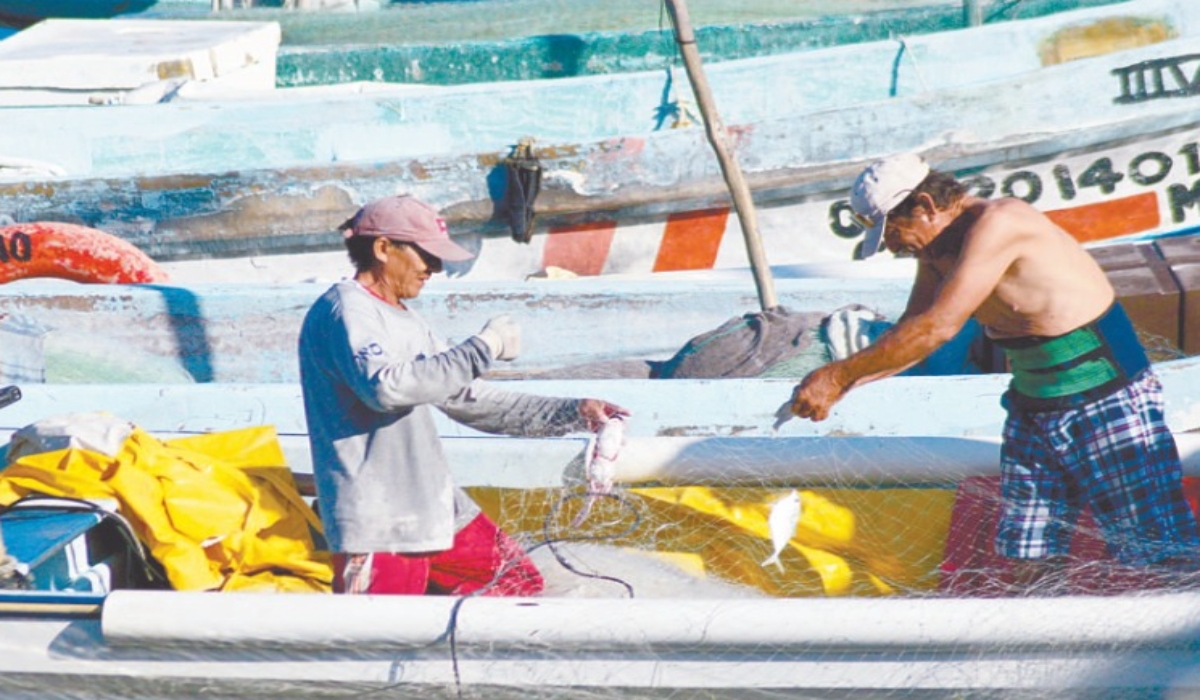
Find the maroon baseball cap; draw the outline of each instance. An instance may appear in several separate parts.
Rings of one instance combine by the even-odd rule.
[[[429,254],[448,261],[462,261],[474,258],[473,254],[452,241],[448,234],[446,223],[434,208],[410,195],[398,195],[375,200],[365,205],[352,217],[339,227],[345,237],[358,236],[384,237],[393,240],[412,243]]]

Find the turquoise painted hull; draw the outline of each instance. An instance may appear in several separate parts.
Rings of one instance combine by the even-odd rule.
[[[289,27],[288,17],[276,15],[284,27],[284,42],[277,57],[277,85],[284,88],[362,81],[449,85],[480,82],[557,78],[653,70],[681,64],[671,29],[542,34],[501,40],[389,43],[371,39],[371,29],[343,46],[322,42],[320,27]],[[953,30],[963,27],[963,7],[945,3],[911,8],[793,20],[750,20],[745,23],[697,26],[696,44],[705,63],[763,56]],[[986,23],[1038,17],[1064,11],[1112,4],[1121,0],[1027,0],[1021,3],[991,3],[984,14]],[[352,21],[343,17],[326,17],[322,20],[339,25]],[[297,18],[297,22],[317,23],[309,18]]]
[[[555,80],[510,81],[453,86],[424,86],[360,83],[321,87],[258,91],[212,88],[199,81],[186,86],[168,103],[85,109],[75,106],[26,107],[4,111],[6,128],[0,135],[0,159],[23,159],[57,167],[56,179],[100,178],[369,164],[432,156],[463,157],[506,150],[526,136],[540,146],[579,149],[606,139],[636,137],[682,130],[700,132],[702,120],[683,69],[662,69]],[[717,63],[705,68],[722,120],[738,133],[769,122],[903,101],[916,111],[924,100],[953,100],[957,91],[988,85],[1007,93],[1026,83],[1039,84],[1071,65],[1066,59],[1081,50],[1116,56],[1127,46],[1121,32],[1146,24],[1154,26],[1146,41],[1200,36],[1200,9],[1180,0],[1139,0],[1133,2],[972,29]],[[1112,97],[1113,76],[1096,68],[1097,76],[1070,76],[1082,85],[1053,86],[1069,100],[1086,90]],[[978,116],[968,105],[940,104],[965,130]],[[814,134],[810,159],[837,147]],[[1050,102],[1056,123],[1071,115],[1067,105]],[[1109,37],[1094,42],[1073,38],[1087,28]],[[0,180],[31,179],[30,173],[8,174],[0,160]],[[986,124],[994,134],[1008,135],[1002,120]]]

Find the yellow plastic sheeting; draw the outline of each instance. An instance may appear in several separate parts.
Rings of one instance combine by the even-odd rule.
[[[775,596],[877,596],[936,589],[955,493],[952,489],[924,488],[888,489],[801,489],[802,514],[795,533],[780,557],[784,569],[760,564],[773,552],[768,523],[771,504],[791,490],[742,487],[717,488],[696,486],[641,488],[620,492],[621,499],[599,499],[580,528],[569,527],[584,501],[559,489],[519,490],[475,488],[469,490],[490,517],[509,533],[523,533],[526,541],[541,542],[545,530],[551,537],[589,541],[701,559],[705,575],[754,586]]]
[[[328,553],[315,551],[313,532],[322,532],[318,519],[297,491],[274,429],[269,425],[162,441],[135,427],[115,458],[89,450],[73,448],[25,456],[11,463],[0,474],[0,503],[9,504],[32,492],[77,498],[107,498],[116,500],[120,511],[164,568],[173,587],[180,590],[330,591],[332,576]]]

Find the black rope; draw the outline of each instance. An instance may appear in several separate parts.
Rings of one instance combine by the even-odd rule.
[[[634,587],[620,578],[598,574],[583,572],[571,565],[557,548],[558,544],[568,542],[609,541],[626,537],[640,529],[643,517],[634,502],[619,493],[601,494],[587,492],[568,494],[559,499],[543,520],[542,529],[543,539],[524,551],[526,555],[546,546],[561,566],[572,573],[585,578],[614,582],[624,587],[630,599],[634,597]],[[566,504],[574,500],[592,497],[601,497],[613,500],[630,511],[633,516],[632,521],[620,532],[603,535],[582,535],[552,536],[551,527]],[[459,613],[467,600],[483,594],[495,586],[511,568],[520,562],[522,557],[506,562],[487,584],[472,592],[458,597],[452,605],[444,637],[449,645],[457,699],[463,699],[463,694],[457,644],[457,630]],[[353,697],[364,697],[400,688],[402,684],[397,683],[357,694]]]
[[[599,494],[588,492],[568,494],[560,498],[543,520],[543,540],[526,550],[526,555],[546,546],[561,566],[572,573],[585,578],[614,582],[624,587],[630,599],[634,597],[633,587],[627,581],[614,577],[580,571],[570,564],[557,548],[558,543],[616,540],[630,535],[641,526],[642,515],[633,503],[622,494],[617,493]],[[585,536],[577,535],[557,537],[551,536],[551,525],[566,504],[570,501],[598,496],[614,500],[620,505],[627,507],[633,514],[632,522],[622,531],[614,534]],[[467,599],[480,595],[496,585],[507,572],[521,560],[517,559],[505,563],[488,584],[469,594],[459,597],[452,607],[447,631],[457,698],[463,699],[457,648],[457,623],[459,612]]]
[[[564,542],[607,541],[620,539],[631,535],[641,527],[642,515],[629,499],[619,493],[587,493],[569,494],[561,498],[556,506],[547,516],[543,523],[543,542],[536,546],[547,546],[557,561],[563,568],[580,577],[617,583],[625,588],[629,598],[635,598],[633,587],[627,582],[619,578],[597,574],[583,572],[575,568],[565,559],[557,548],[557,544]],[[549,524],[567,502],[586,498],[602,498],[616,501],[618,505],[627,507],[633,514],[632,522],[622,531],[614,534],[606,535],[560,537],[556,538],[550,536]]]

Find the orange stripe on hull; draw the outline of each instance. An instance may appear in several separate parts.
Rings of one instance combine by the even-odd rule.
[[[1094,204],[1046,212],[1049,218],[1081,242],[1099,241],[1148,231],[1158,227],[1161,222],[1157,196],[1154,191],[1142,194]]]
[[[592,276],[601,274],[611,246],[617,223],[610,221],[599,221],[576,226],[550,228],[543,249],[543,268],[556,267],[568,270],[582,276]]]
[[[669,216],[653,269],[654,272],[713,269],[728,218],[729,207],[676,214]]]

